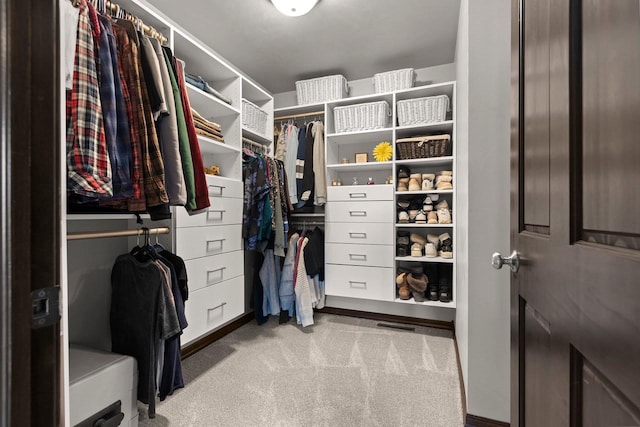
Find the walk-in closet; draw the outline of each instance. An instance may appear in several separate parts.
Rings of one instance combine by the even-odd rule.
[[[485,262],[484,246],[508,244],[508,213],[487,217],[491,203],[506,203],[510,194],[483,193],[508,174],[508,127],[497,118],[509,113],[509,87],[497,82],[509,74],[509,45],[499,46],[492,40],[509,36],[508,0],[492,0],[485,10],[476,10],[469,0],[300,1],[262,0],[173,2],[168,0],[59,0],[59,78],[60,136],[52,141],[60,147],[61,204],[60,425],[75,426],[423,425],[428,426],[465,426],[468,413],[493,420],[509,420],[509,335],[503,324],[509,316],[508,278],[493,282],[474,267]],[[478,225],[480,215],[488,228],[507,227],[479,246],[469,235],[470,224]],[[482,85],[471,83],[470,72],[479,69],[479,55],[498,71]],[[507,7],[504,24],[477,36],[478,23],[502,14]],[[491,128],[498,143],[483,155],[478,146],[491,136],[479,123]],[[489,112],[478,99],[496,97]]]

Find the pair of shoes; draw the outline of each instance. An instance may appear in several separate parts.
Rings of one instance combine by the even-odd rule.
[[[411,257],[419,257],[423,256],[423,253],[426,242],[426,238],[421,235],[416,233],[411,233],[410,238],[411,243],[412,241],[411,250]]]
[[[453,258],[453,244],[452,239],[449,234],[445,232],[439,236],[440,248],[438,253],[441,257],[445,259],[449,259]]]
[[[434,188],[434,184],[435,174],[422,174],[422,191],[428,191],[433,189]]]
[[[397,191],[399,192],[408,191],[409,178],[399,178],[398,181]]]
[[[422,188],[422,174],[418,173],[415,173],[410,175],[410,179],[408,185],[408,190],[411,191],[420,191]]]
[[[443,200],[435,206],[436,210],[436,214],[435,218],[431,218],[436,221],[431,223],[444,224],[451,224],[451,212],[448,205],[447,200]]]
[[[410,297],[410,292],[409,285],[407,281],[407,272],[400,272],[396,278],[396,284],[399,290],[398,293],[400,299],[404,300],[408,300]]]
[[[452,239],[449,234],[445,232],[439,236],[432,234],[428,234],[426,238],[427,242],[425,246],[425,257],[434,258],[438,256],[447,259],[453,258],[453,244]]]
[[[452,271],[451,267],[445,264],[430,264],[424,269],[428,278],[428,285],[426,291],[427,299],[431,301],[439,301],[445,303],[451,302],[452,298],[452,287],[451,285]]]
[[[428,194],[424,199],[422,202],[423,206],[422,208],[424,212],[429,212],[433,210],[433,203],[438,201],[439,199],[439,195],[437,194]]]
[[[452,180],[453,182],[453,175],[452,171],[442,171],[435,175],[435,188],[438,190],[449,190],[453,189]]]
[[[425,301],[425,292],[427,289],[427,285],[429,282],[427,275],[423,271],[422,267],[420,265],[410,268],[401,268],[398,275],[396,278],[396,283],[399,289],[399,298],[403,300],[408,300],[412,295],[416,302],[421,302]]]
[[[405,257],[410,255],[410,234],[409,232],[401,230],[397,232],[396,251],[396,256],[401,257]]]

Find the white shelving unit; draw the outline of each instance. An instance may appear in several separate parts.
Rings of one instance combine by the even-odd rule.
[[[387,233],[382,227],[390,227],[392,233],[395,252],[395,238],[397,231],[404,230],[424,235],[428,233],[440,235],[445,232],[449,233],[454,241],[454,257],[450,259],[406,256],[394,258],[393,273],[395,279],[399,266],[409,266],[416,263],[443,265],[450,277],[453,297],[451,302],[446,303],[435,301],[416,302],[412,299],[405,301],[398,298],[394,280],[384,284],[386,290],[380,293],[375,284],[369,298],[364,291],[359,298],[381,299],[408,304],[416,304],[433,307],[456,308],[455,253],[456,249],[455,218],[455,182],[455,81],[412,88],[391,93],[375,94],[343,99],[326,103],[326,130],[327,185],[331,186],[332,179],[340,179],[344,185],[349,185],[355,177],[360,184],[366,184],[368,178],[372,178],[376,184],[383,184],[390,175],[397,184],[397,167],[403,165],[418,173],[436,173],[442,170],[452,170],[454,177],[454,190],[408,191],[404,192],[396,191],[394,185],[393,199],[378,203],[375,207],[387,209],[393,216],[393,220],[386,224],[376,224],[378,232]],[[338,107],[376,101],[388,101],[392,115],[391,121],[386,128],[351,132],[335,133],[333,110]],[[416,197],[424,198],[428,194],[437,194],[442,199],[447,200],[452,211],[452,224],[398,224],[396,209],[398,200]],[[405,126],[397,126],[397,101],[444,94],[450,98],[451,112],[442,122]],[[422,135],[436,135],[442,133],[449,134],[453,143],[453,156],[405,160],[398,160],[395,144],[396,139]],[[395,149],[392,161],[377,163],[372,157],[373,148],[381,141],[390,141]],[[369,158],[367,163],[355,163],[355,153],[367,153]],[[331,227],[349,228],[343,224],[328,224],[327,235],[331,235]],[[352,296],[349,290],[338,290],[339,296]],[[327,280],[327,293],[331,293],[330,276]],[[360,223],[359,232],[367,234]],[[331,209],[331,199],[327,209]],[[336,270],[344,274],[344,269]]]

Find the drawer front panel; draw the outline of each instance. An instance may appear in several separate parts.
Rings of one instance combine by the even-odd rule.
[[[381,268],[327,264],[325,274],[326,295],[388,301],[392,301],[394,297],[395,287],[392,268]]]
[[[185,313],[188,323],[188,327],[184,330],[181,340],[182,346],[232,320],[244,312],[244,275],[215,285],[197,290],[190,294],[189,298],[186,302],[186,308]]]
[[[180,207],[176,211],[176,227],[193,227],[219,225],[242,224],[243,206],[243,199],[223,197],[218,198],[214,197],[210,197],[211,206],[204,212],[194,215],[189,215],[185,209]]]
[[[394,245],[394,226],[390,223],[373,224],[367,223],[326,223],[325,241],[329,243],[344,243],[366,245]]]
[[[235,251],[213,256],[189,260],[185,261],[187,271],[188,283],[190,291],[216,285],[227,280],[244,275],[244,264],[243,259],[244,255],[244,251]]]
[[[244,189],[242,181],[211,175],[206,175],[207,186],[208,186],[209,197],[219,198],[220,197],[243,198],[243,193]]]
[[[392,268],[394,261],[394,247],[390,245],[367,245],[327,243],[325,246],[325,257],[326,263],[335,264],[380,267],[385,267]]]
[[[394,211],[392,202],[386,201],[351,201],[347,202],[331,202],[326,204],[326,222],[384,222],[389,223],[393,222]]]
[[[240,250],[242,245],[241,229],[241,225],[233,225],[229,226],[197,227],[179,229],[176,233],[176,254],[180,256],[185,260],[221,254]]]
[[[394,189],[393,185],[360,185],[358,186],[331,186],[327,188],[327,201],[378,201],[393,200]]]

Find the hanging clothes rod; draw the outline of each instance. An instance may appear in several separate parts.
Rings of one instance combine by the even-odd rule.
[[[139,18],[128,12],[117,4],[112,2],[109,0],[89,0],[98,10],[103,9],[108,9],[111,13],[114,16],[126,19],[132,22],[141,28],[149,36],[158,39],[162,44],[167,45],[168,40],[165,36],[154,28],[146,24]],[[71,0],[74,7],[78,7],[80,3],[80,0]]]
[[[144,234],[142,230],[119,230],[117,231],[96,232],[76,233],[71,233],[67,234],[67,240],[80,240],[102,238],[120,237],[133,236],[141,236]],[[158,228],[152,228],[148,229],[149,234],[152,235],[166,234],[170,233],[170,228],[166,227],[160,227]]]
[[[317,112],[302,113],[290,115],[281,116],[277,117],[274,118],[275,121],[291,119],[298,118],[313,116],[324,115],[324,111],[315,111]]]
[[[242,140],[243,144],[246,144],[257,148],[262,151],[267,151],[267,147],[264,145],[251,140],[247,138],[243,137]]]

